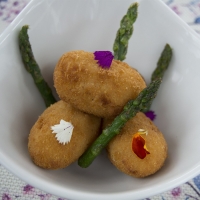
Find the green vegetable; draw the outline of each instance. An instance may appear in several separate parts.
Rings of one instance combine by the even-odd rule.
[[[19,46],[21,54],[22,59],[25,67],[28,72],[32,75],[33,79],[43,98],[46,106],[47,107],[56,102],[56,100],[54,97],[50,88],[44,79],[42,75],[39,67],[34,57],[32,50],[31,45],[29,41],[29,37],[27,32],[29,27],[27,26],[29,25],[24,25],[26,26],[23,26],[19,34]]]
[[[130,38],[133,32],[133,24],[136,20],[137,19],[137,15],[138,3],[133,3],[128,9],[126,14],[122,19],[120,23],[120,27],[118,31],[117,30],[116,38],[114,42],[113,49],[114,53],[114,57],[116,60],[120,60],[123,61],[126,57],[128,46],[128,41]]]
[[[140,111],[146,107],[148,107],[150,102],[152,102],[152,99],[154,99],[157,93],[159,87],[161,83],[161,79],[157,79],[153,81],[152,81],[150,85],[143,90],[141,92],[135,100],[132,100],[127,103],[124,108],[121,114],[117,116],[114,120],[111,125],[104,129],[102,133],[86,151],[79,159],[78,162],[79,166],[83,167],[84,168],[88,167],[92,162],[100,153],[107,145],[114,136],[118,134],[127,121],[133,117]]]
[[[151,81],[153,81],[159,78],[161,78],[162,79],[166,70],[167,70],[171,60],[172,56],[172,50],[169,44],[166,44],[157,63],[157,67],[155,69],[152,74]],[[152,100],[147,107],[144,107],[141,111],[141,112],[145,112],[149,111],[152,103],[153,99]]]
[[[163,78],[164,74],[168,67],[172,57],[172,50],[169,44],[166,44],[157,63],[157,66],[152,74],[151,80],[153,81],[154,80],[159,77]]]

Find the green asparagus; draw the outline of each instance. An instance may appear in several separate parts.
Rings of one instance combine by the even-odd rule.
[[[125,124],[128,120],[135,116],[138,112],[146,107],[148,107],[149,102],[151,102],[155,97],[157,93],[159,87],[161,83],[161,78],[160,78],[151,82],[151,84],[143,90],[141,92],[135,100],[132,100],[127,103],[124,108],[121,114],[117,116],[114,120],[111,125],[104,129],[102,133],[86,151],[79,159],[78,162],[79,166],[83,167],[84,168],[88,167],[92,162],[100,153],[107,145],[112,138],[119,133],[121,129]]]
[[[113,47],[114,54],[114,58],[117,60],[119,60],[123,61],[126,57],[128,46],[128,41],[130,38],[133,32],[133,23],[136,21],[138,12],[137,11],[138,7],[138,3],[134,3],[129,7],[127,12],[125,16],[122,19],[120,23],[120,27],[117,32]]]
[[[159,77],[163,78],[164,74],[168,67],[172,57],[172,50],[169,44],[166,44],[157,63],[157,67],[155,69],[152,74],[151,81],[152,81]]]
[[[157,79],[158,78],[164,79],[163,78],[164,74],[168,67],[172,57],[172,50],[169,44],[166,44],[157,63],[157,66],[153,72],[151,77],[151,81],[153,81]],[[144,107],[141,111],[142,112],[146,112],[150,110],[151,105],[153,101],[153,99],[152,99],[148,106]]]
[[[28,25],[24,25],[26,26],[23,26],[19,34],[19,46],[21,54],[22,59],[25,67],[28,72],[32,75],[33,79],[43,98],[46,106],[47,107],[56,102],[56,100],[54,97],[50,88],[44,79],[42,75],[39,67],[34,57],[32,50],[31,45],[29,41],[28,30]]]

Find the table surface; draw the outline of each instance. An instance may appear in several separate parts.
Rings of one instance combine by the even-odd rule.
[[[3,200],[49,200],[66,200],[68,199],[61,198],[45,192],[33,187],[30,185],[24,182],[17,177],[12,174],[0,164],[0,198]],[[188,23],[190,27],[200,34],[200,0],[163,0],[169,7],[187,23]],[[152,197],[146,198],[146,200],[192,200],[200,200],[200,175],[193,179],[171,190],[157,195]],[[0,35],[9,24],[20,12],[27,4],[31,0],[0,0]]]

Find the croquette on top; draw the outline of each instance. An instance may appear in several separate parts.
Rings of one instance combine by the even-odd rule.
[[[104,69],[99,66],[98,61],[94,59],[94,54],[90,52],[80,51],[71,51],[63,55],[56,66],[54,73],[54,85],[59,96],[63,100],[70,103],[75,107],[85,112],[101,117],[110,117],[118,115],[122,110],[123,106],[131,99],[135,99],[138,95],[146,86],[146,84],[143,78],[138,71],[128,65],[127,63],[116,60],[113,60],[111,65],[109,69]]]

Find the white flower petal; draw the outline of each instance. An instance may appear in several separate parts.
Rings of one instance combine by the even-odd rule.
[[[141,134],[145,134],[148,135],[148,131],[144,129],[140,129],[137,131]]]
[[[72,135],[74,126],[69,122],[67,122],[61,119],[60,122],[60,124],[57,124],[53,126],[51,126],[52,133],[56,133],[55,137],[56,137],[59,142],[60,143],[66,145],[64,144],[70,142]]]
[[[69,123],[70,122],[67,122],[61,119],[60,121],[60,125],[65,125]]]

